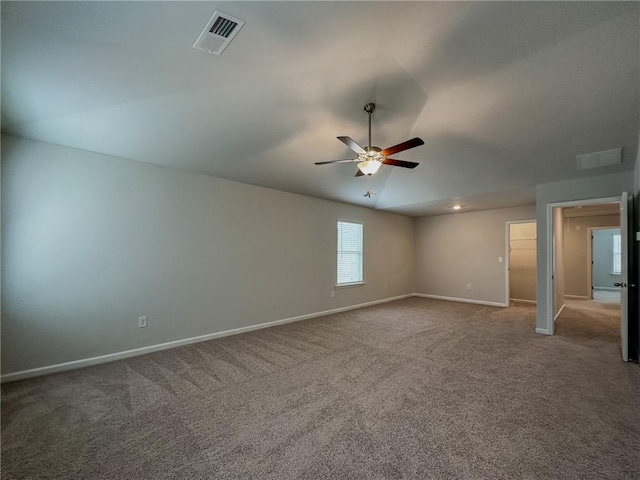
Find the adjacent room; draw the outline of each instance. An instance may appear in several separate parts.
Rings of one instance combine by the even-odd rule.
[[[634,2],[244,2],[1,1],[1,474],[6,479],[139,479],[640,478],[640,390],[638,296],[640,245],[640,3]]]
[[[537,225],[535,221],[520,221],[516,222],[508,222],[508,242],[507,268],[509,299],[509,303],[516,302],[536,304],[536,291],[537,269],[536,261],[537,239]]]
[[[621,306],[621,267],[620,202],[580,205],[562,208],[563,230],[563,239],[562,252],[564,279],[564,297],[556,317],[559,336],[565,332],[573,335],[578,328],[584,335],[590,335],[599,338],[609,338],[612,342],[623,343],[622,311]]]

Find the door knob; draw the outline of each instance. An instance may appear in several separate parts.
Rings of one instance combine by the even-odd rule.
[[[613,284],[615,285],[613,286],[620,287],[626,287],[626,284],[625,283],[617,282]]]

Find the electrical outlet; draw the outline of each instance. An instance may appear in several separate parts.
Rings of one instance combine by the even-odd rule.
[[[471,284],[467,284],[466,288],[467,290],[471,290],[472,288]]]
[[[498,263],[503,263],[503,257],[498,257]]]
[[[330,296],[332,298],[336,297],[335,296],[335,291],[331,291]]]
[[[143,328],[148,326],[148,316],[138,317],[138,326],[139,328]]]

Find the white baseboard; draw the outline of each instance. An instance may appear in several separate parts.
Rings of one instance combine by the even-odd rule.
[[[548,329],[536,328],[535,331],[537,334],[550,335],[550,333]]]
[[[553,321],[555,322],[555,321],[559,316],[562,312],[565,307],[566,304],[563,303],[559,310],[554,317]]]
[[[537,304],[537,301],[533,300],[520,299],[516,298],[510,298],[510,301],[515,301],[525,303],[533,304]]]
[[[508,305],[503,303],[483,301],[481,300],[467,299],[463,298],[451,297],[437,295],[427,294],[415,293],[412,295],[419,297],[450,301],[475,304],[492,306],[501,307],[508,307]]]
[[[574,299],[590,299],[590,297],[586,296],[577,295],[573,295],[565,294],[565,298]]]
[[[183,339],[114,353],[37,368],[5,374],[0,377],[1,383],[14,381],[96,365],[147,354],[176,347],[210,340],[223,337],[290,323],[338,313],[412,297],[414,293],[397,296],[339,308],[297,316],[254,325]]]

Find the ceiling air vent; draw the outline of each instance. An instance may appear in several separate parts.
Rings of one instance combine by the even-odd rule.
[[[621,148],[616,148],[614,149],[581,155],[576,156],[577,166],[578,170],[583,170],[603,167],[622,164]]]
[[[194,44],[193,47],[213,54],[220,55],[246,22],[216,10],[211,18]]]

